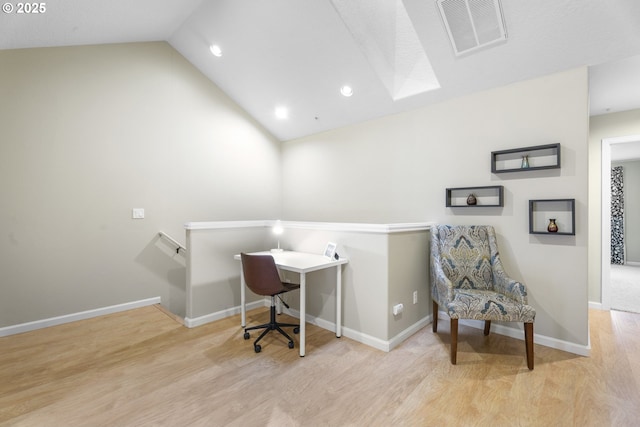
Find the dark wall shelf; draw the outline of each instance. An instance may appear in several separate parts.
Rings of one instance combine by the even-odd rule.
[[[559,143],[551,144],[496,151],[491,152],[491,167],[492,173],[516,172],[560,168],[561,166],[561,148]],[[528,167],[523,164],[526,156]]]
[[[481,186],[479,187],[470,187],[448,188],[446,190],[446,207],[467,207],[471,208],[486,207],[504,207],[504,186]],[[467,199],[471,193],[475,196],[477,203],[474,205],[467,204]]]
[[[575,199],[544,199],[542,200],[529,200],[529,234],[560,235],[575,235]],[[550,219],[554,219],[558,228],[558,232],[549,232],[547,229]]]

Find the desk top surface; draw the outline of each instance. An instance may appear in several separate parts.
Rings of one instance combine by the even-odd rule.
[[[277,266],[282,269],[301,273],[305,273],[348,263],[348,259],[342,258],[337,260],[318,254],[290,251],[273,252],[269,251],[263,251],[259,252],[253,252],[248,254],[255,255],[272,255]],[[233,259],[240,260],[240,254],[236,254]]]

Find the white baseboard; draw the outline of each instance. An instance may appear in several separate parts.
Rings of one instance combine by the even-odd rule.
[[[421,329],[428,325],[432,323],[432,315],[429,315],[411,326],[403,331],[399,334],[392,338],[389,342],[389,351],[393,349],[398,346],[412,335],[417,332]]]
[[[385,352],[388,352],[399,345],[412,335],[427,325],[431,323],[432,317],[428,316],[403,331],[388,341],[342,326],[342,336],[346,337],[353,340]],[[335,332],[336,328],[335,323],[324,319],[306,314],[306,322],[330,331]],[[299,311],[293,309],[283,310],[287,314],[300,319]]]
[[[83,320],[100,316],[142,307],[161,303],[161,297],[154,297],[146,299],[90,310],[70,314],[46,319],[39,320],[11,326],[0,328],[0,337],[12,335],[31,331],[48,327],[55,326],[80,320]]]
[[[640,262],[628,261],[625,262],[626,265],[635,266],[640,266]]]
[[[403,342],[412,335],[432,322],[433,317],[430,315],[412,325],[390,340],[383,340],[343,326],[342,335],[348,338],[385,352],[389,352]],[[589,356],[591,348],[590,343],[585,346],[534,333],[534,343],[582,356]],[[185,317],[185,326],[192,328],[240,313],[240,306],[192,319]],[[492,333],[506,336],[524,341],[523,330],[498,324],[492,324]],[[335,332],[335,323],[307,314],[306,322],[330,331]],[[460,319],[460,324],[482,330],[485,326],[483,321]],[[247,310],[253,309],[269,305],[269,299],[247,303]],[[299,311],[294,309],[284,309],[284,313],[299,319],[300,315]],[[439,318],[448,321],[449,317],[443,312],[439,312]]]
[[[604,310],[603,306],[601,302],[597,302],[589,301],[589,308],[592,309],[600,310]]]
[[[184,325],[189,328],[193,328],[199,326],[229,317],[241,313],[241,309],[239,305],[231,308],[194,318],[185,317],[184,321]],[[266,306],[268,307],[270,303],[268,299],[251,302],[246,304],[246,310],[249,310]]]
[[[581,345],[534,333],[534,344],[537,344],[582,356],[589,357],[591,348],[589,339],[588,345]],[[519,329],[492,323],[490,332],[506,336],[524,341],[524,331]],[[464,319],[460,319],[459,324],[468,326],[482,330],[484,329],[484,321]],[[448,321],[449,319],[446,313],[439,311],[438,318]]]
[[[388,342],[348,328],[343,326],[341,336],[343,336],[377,349],[384,351],[388,351],[389,346]],[[306,317],[306,322],[315,325],[331,332],[335,332],[336,328],[336,324],[327,320],[307,314]],[[299,319],[300,315],[299,311],[294,309],[286,309],[282,311],[291,316]]]

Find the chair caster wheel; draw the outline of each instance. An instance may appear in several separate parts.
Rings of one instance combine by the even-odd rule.
[[[289,341],[288,346],[291,349],[295,348],[294,347],[294,343],[293,341]]]
[[[294,327],[293,332],[295,333],[293,334],[298,334],[300,330],[300,328],[298,327]]]
[[[251,337],[250,336],[249,332],[245,332],[244,335],[244,339],[247,340]]]
[[[260,353],[261,351],[261,346],[257,344],[254,347],[255,354],[256,353]]]

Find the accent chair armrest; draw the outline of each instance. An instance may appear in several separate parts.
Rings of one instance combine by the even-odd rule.
[[[453,285],[444,272],[440,263],[440,259],[437,255],[431,257],[431,264],[432,296],[440,306],[446,307],[446,303],[452,301],[454,297]]]
[[[523,283],[517,281],[507,276],[507,275],[500,263],[494,263],[493,268],[494,290],[505,295],[522,304],[528,304],[527,292],[526,287]]]

